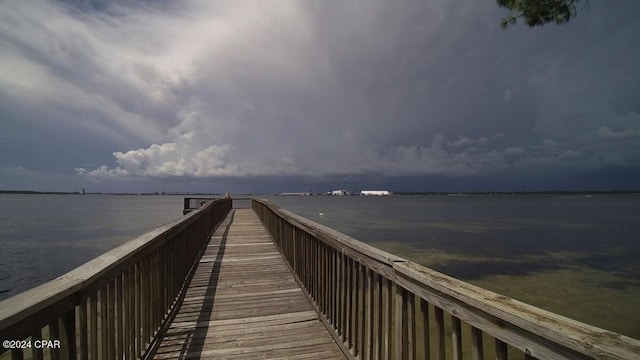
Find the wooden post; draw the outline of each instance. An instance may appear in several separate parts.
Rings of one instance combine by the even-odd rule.
[[[357,333],[358,353],[360,353],[362,358],[364,358],[365,351],[365,347],[364,334],[366,330],[364,320],[364,309],[365,305],[364,301],[365,291],[366,281],[365,283],[364,269],[365,269],[363,264],[359,262],[357,272],[358,270],[358,286],[357,284],[358,294],[357,327]]]
[[[143,352],[142,339],[143,327],[141,310],[142,306],[143,298],[141,271],[141,263],[139,262],[135,264],[135,307],[135,353],[136,357],[141,357]],[[185,233],[182,231],[181,235]]]
[[[116,342],[116,355],[118,359],[122,359],[124,354],[123,349],[124,340],[123,337],[124,326],[123,322],[124,318],[123,309],[123,274],[117,276],[115,280],[116,300],[115,307],[116,311],[115,314],[116,326],[115,330]]]
[[[59,319],[55,320],[49,324],[49,333],[50,339],[59,339],[61,338],[60,334]],[[50,349],[50,358],[53,360],[59,360],[61,359],[61,355],[60,353],[62,349]]]
[[[416,341],[416,322],[415,301],[416,297],[414,293],[407,292],[405,305],[406,311],[404,311],[407,323],[406,327],[407,329],[407,337],[406,344],[408,355],[406,356],[410,359],[416,359],[417,354]]]
[[[365,334],[365,353],[366,359],[372,359],[373,347],[373,343],[372,334],[373,328],[372,315],[373,287],[372,270],[365,268],[365,273],[366,295],[364,300],[365,304],[365,320],[364,324]]]
[[[79,342],[78,346],[79,350],[79,355],[80,359],[85,360],[89,358],[88,343],[89,328],[88,327],[87,315],[88,311],[87,306],[87,299],[82,299],[79,308]]]
[[[97,310],[97,294],[95,293],[90,296],[89,303],[89,325],[88,344],[90,348],[90,355],[91,359],[98,359],[98,333]]]
[[[346,256],[345,263],[346,272],[345,275],[345,282],[346,286],[345,301],[346,308],[345,315],[345,337],[347,341],[347,347],[351,349],[353,345],[352,340],[353,340],[352,309],[352,295],[353,291],[352,284],[352,264],[353,260]]]
[[[442,309],[434,306],[434,318],[436,326],[436,360],[445,360],[445,338],[444,317],[444,313]]]
[[[473,360],[484,360],[484,353],[483,342],[482,335],[483,337],[482,331],[474,327],[471,328],[472,342],[472,356]]]
[[[108,359],[108,353],[107,348],[109,328],[108,323],[108,312],[107,308],[108,298],[107,294],[108,292],[108,286],[105,284],[100,290],[100,322],[101,354],[101,359]]]
[[[380,360],[382,353],[381,342],[382,331],[381,323],[382,318],[381,303],[382,299],[381,294],[381,288],[380,275],[374,272],[373,273],[373,294],[372,335],[373,339],[372,348],[373,360]]]
[[[500,340],[496,338],[495,341],[496,360],[507,360],[508,355],[507,352],[507,344]]]
[[[460,319],[452,315],[451,317],[452,325],[452,358],[455,360],[462,360],[462,351],[461,328],[461,323]]]
[[[391,355],[391,345],[392,341],[391,338],[393,335],[391,325],[392,301],[392,285],[391,281],[385,278],[382,284],[382,303],[381,307],[382,311],[382,332],[383,330],[382,339],[382,345],[381,358],[385,359],[389,359]]]
[[[116,359],[116,338],[117,330],[116,326],[115,305],[116,298],[115,296],[116,288],[115,279],[108,283],[108,328],[109,333],[107,345],[108,359]]]
[[[429,316],[429,305],[427,301],[421,298],[419,307],[418,318],[419,319],[417,323],[420,327],[422,333],[418,341],[418,347],[419,351],[417,353],[418,358],[425,359],[430,359],[430,339]]]
[[[44,357],[44,355],[42,347],[35,347],[35,345],[32,349],[32,359],[35,360],[42,360]],[[36,341],[42,340],[42,328],[38,327],[31,335],[31,339],[34,343]]]
[[[22,360],[24,359],[24,355],[23,350],[22,348],[15,348],[11,350],[11,359],[14,360]]]
[[[394,299],[393,332],[392,330],[393,338],[392,346],[393,352],[393,359],[403,359],[403,336],[404,331],[403,326],[406,324],[403,324],[403,289],[398,285],[394,283]]]

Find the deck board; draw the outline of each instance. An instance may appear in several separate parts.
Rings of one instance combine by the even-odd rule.
[[[153,358],[160,359],[197,359],[202,358],[247,359],[345,359],[344,355],[318,317],[256,215],[249,209],[235,209],[227,218],[214,234],[199,264],[178,312],[166,331]]]

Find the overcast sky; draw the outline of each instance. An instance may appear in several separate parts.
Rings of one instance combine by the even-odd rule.
[[[445,191],[483,190],[640,189],[640,2],[636,0],[592,1],[571,23],[531,29],[520,24],[503,31],[498,25],[507,12],[493,0],[337,1],[222,1],[200,0],[172,1],[90,1],[0,0],[0,188],[67,191],[171,191],[241,192],[326,191],[331,188]]]

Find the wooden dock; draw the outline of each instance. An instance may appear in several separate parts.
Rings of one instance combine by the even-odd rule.
[[[345,359],[344,355],[316,313],[255,213],[250,209],[236,209],[231,212],[213,235],[190,283],[183,302],[165,333],[155,353],[155,359],[195,359],[199,358],[252,359],[276,358],[299,359]]]
[[[0,338],[16,340],[2,343],[0,360],[43,359],[198,359],[202,358],[231,359],[331,359],[344,358],[364,360],[407,359],[492,359],[557,360],[593,359],[640,360],[640,341],[572,320],[463,282],[371,246],[261,199],[250,199],[252,209],[233,209],[233,199],[186,198],[187,215],[138,237],[51,281],[0,302]],[[59,347],[26,346],[42,340],[59,340]]]

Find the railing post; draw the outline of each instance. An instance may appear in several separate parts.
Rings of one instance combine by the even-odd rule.
[[[451,316],[452,328],[452,358],[455,360],[462,360],[462,349],[461,326],[461,320],[453,315]]]
[[[398,284],[394,283],[393,289],[394,289],[394,315],[393,332],[392,330],[393,338],[392,346],[393,352],[393,358],[398,359],[402,359],[403,353],[403,335],[404,331],[403,326],[403,290]]]
[[[88,334],[89,330],[87,326],[87,309],[87,299],[80,299],[81,303],[79,307],[79,342],[78,346],[80,354],[80,360],[88,359]]]

